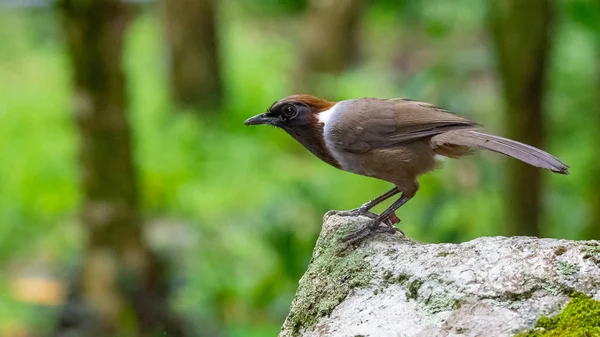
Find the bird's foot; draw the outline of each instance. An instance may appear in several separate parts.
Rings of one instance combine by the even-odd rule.
[[[351,210],[341,211],[332,211],[332,213],[342,216],[365,216],[372,219],[377,219],[378,215],[369,211],[365,204],[360,207]],[[401,220],[397,217],[395,213],[390,214],[386,219],[382,221],[389,226],[392,227],[396,224],[400,223]]]
[[[342,216],[365,216],[370,218],[373,219],[377,218],[377,214],[375,214],[369,211],[364,207],[361,206],[361,207],[350,210],[342,211],[336,211],[335,214]]]
[[[374,233],[399,233],[403,236],[405,236],[404,232],[393,225],[400,222],[400,221],[395,214],[391,214],[393,215],[381,222],[376,219],[373,219],[363,226],[357,229],[353,232],[344,237],[343,240],[346,244],[350,245],[358,243],[367,237]]]

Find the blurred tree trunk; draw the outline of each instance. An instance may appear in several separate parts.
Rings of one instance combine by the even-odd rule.
[[[198,110],[205,109],[216,109],[221,105],[223,93],[216,23],[215,0],[162,0],[161,3],[169,58],[168,62],[171,90],[174,101],[180,107],[194,108]]]
[[[502,78],[507,114],[507,137],[544,149],[545,140],[544,97],[548,58],[549,60],[551,26],[554,7],[553,0],[504,0],[502,1],[492,1],[492,28],[497,53],[499,72]],[[508,164],[507,181],[507,234],[512,235],[540,235],[540,218],[543,191],[542,170],[511,159]]]
[[[588,230],[588,238],[593,239],[600,239],[600,164],[600,160],[596,157],[594,161],[593,173],[592,176],[595,180],[593,183],[595,190],[593,194],[592,208],[593,214]],[[600,125],[600,31],[594,31],[599,36],[596,36],[596,104],[595,109],[596,125]],[[596,133],[596,148],[600,148],[600,133]],[[600,1],[598,3],[600,6]]]
[[[321,73],[339,74],[349,66],[358,56],[359,21],[361,12],[365,4],[365,0],[310,0],[309,10],[303,37],[298,67],[294,80],[296,92],[311,92],[316,88],[314,75]]]
[[[129,21],[129,8],[121,0],[61,0],[59,4],[73,71],[74,93],[74,115],[80,138],[80,157],[82,181],[82,222],[87,237],[81,269],[74,287],[62,313],[56,331],[56,336],[144,336],[157,335],[180,336],[180,329],[172,323],[168,310],[166,281],[163,266],[151,252],[142,238],[142,221],[139,211],[135,169],[133,164],[130,128],[126,115],[127,105],[124,75],[122,65],[123,40]]]

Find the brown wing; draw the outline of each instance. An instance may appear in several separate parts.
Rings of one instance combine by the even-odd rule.
[[[440,134],[448,131],[464,129],[475,129],[479,126],[473,122],[427,103],[409,100],[397,99],[388,100],[371,98],[365,98],[344,102],[352,105],[351,109],[352,113],[344,114],[344,117],[336,120],[333,136],[337,145],[348,152],[357,153],[363,153],[372,149],[396,146],[408,142]]]

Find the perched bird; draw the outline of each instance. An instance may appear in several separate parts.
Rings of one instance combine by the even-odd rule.
[[[391,182],[395,187],[379,197],[364,204],[358,208],[345,213],[370,216],[373,220],[362,232],[351,235],[350,240],[363,237],[374,231],[395,231],[395,211],[415,195],[419,187],[417,176],[436,168],[435,155],[458,158],[469,153],[474,149],[484,149],[500,153],[518,159],[531,165],[562,174],[568,174],[568,166],[555,157],[537,148],[512,140],[479,132],[480,125],[443,109],[427,103],[408,99],[390,99],[362,98],[333,102],[313,96],[303,94],[290,96],[277,101],[264,113],[245,120],[246,125],[268,124],[283,129],[316,156],[338,169]],[[398,193],[402,196],[378,216],[369,212],[373,207]]]

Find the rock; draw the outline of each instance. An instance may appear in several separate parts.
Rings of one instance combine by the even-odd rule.
[[[340,239],[356,228],[363,226],[370,219],[361,217],[344,217],[330,211],[325,215],[323,227],[308,268],[301,280],[289,314],[280,333],[279,337],[314,336],[374,337],[379,336],[512,336],[535,328],[540,317],[557,315],[567,306],[573,294],[588,295],[591,301],[600,299],[600,241],[576,241],[522,237],[484,237],[460,244],[424,244],[405,238],[400,234],[381,233],[372,235],[356,245],[347,245]]]

